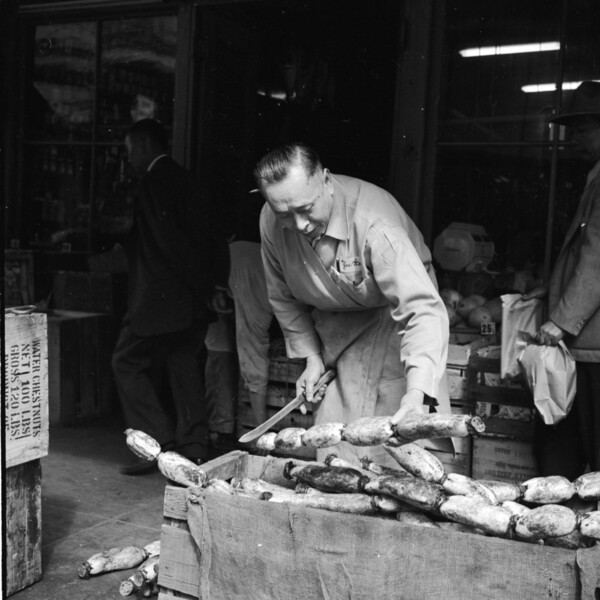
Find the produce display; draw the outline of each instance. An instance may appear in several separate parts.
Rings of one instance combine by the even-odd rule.
[[[500,297],[488,299],[479,294],[472,294],[464,297],[456,290],[449,288],[440,289],[440,295],[446,307],[451,328],[463,324],[479,329],[483,323],[493,323],[500,324],[502,321],[502,302]]]
[[[331,453],[324,462],[295,460],[284,460],[276,484],[259,478],[241,477],[229,481],[211,478],[206,474],[193,484],[196,493],[236,495],[257,501],[280,503],[357,515],[370,515],[411,525],[497,537],[521,542],[573,549],[591,547],[600,539],[600,510],[596,510],[600,495],[600,473],[589,473],[572,482],[560,476],[537,477],[518,483],[474,479],[457,473],[446,473],[443,465],[435,455],[414,442],[397,445],[399,428],[392,428],[391,437],[381,445],[398,465],[392,468],[378,464],[366,457],[354,464]],[[362,419],[352,424],[348,437],[359,447],[390,436],[389,421],[383,418]],[[322,428],[315,437],[320,444],[332,432],[345,439],[347,426],[334,425],[330,429]],[[297,444],[309,430],[292,429],[279,437],[286,444]],[[451,429],[459,424],[463,433],[476,431],[460,421],[452,423]],[[448,435],[448,422],[433,432]],[[413,423],[408,431],[417,431]],[[279,433],[269,438],[277,440]]]
[[[276,432],[267,432],[257,439],[257,448],[268,451],[290,451],[304,446],[317,448],[332,447],[344,441],[356,446],[373,446],[385,444],[392,446],[401,446],[417,440],[451,437],[460,438],[483,433],[485,429],[484,421],[479,416],[432,413],[408,416],[400,423],[393,427],[391,417],[381,416],[360,418],[349,424],[335,423],[319,424],[306,429],[298,427],[289,427]]]

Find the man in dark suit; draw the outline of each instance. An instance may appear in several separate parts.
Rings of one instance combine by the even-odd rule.
[[[128,309],[112,359],[113,369],[127,427],[144,431],[159,442],[163,451],[173,450],[199,463],[208,457],[208,436],[203,377],[199,359],[208,324],[215,317],[209,306],[225,301],[228,271],[227,248],[224,239],[222,250],[209,216],[209,208],[197,194],[197,186],[189,172],[170,158],[167,153],[168,143],[166,131],[158,121],[143,118],[132,126],[125,140],[131,166],[140,178],[133,223],[127,246],[129,269]],[[123,474],[136,475],[152,471],[156,464],[137,461],[120,469]],[[172,410],[168,410],[160,394],[162,374],[167,375],[173,404]]]

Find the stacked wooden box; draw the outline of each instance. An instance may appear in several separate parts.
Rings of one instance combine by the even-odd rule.
[[[48,364],[47,319],[44,313],[12,314],[9,310],[5,315],[4,390],[2,390],[5,404],[5,515],[6,571],[5,592],[9,596],[42,578],[41,552],[42,535],[41,522],[41,471],[40,458],[47,455],[49,438],[48,405]]]
[[[500,378],[500,346],[487,346],[478,349],[471,354],[467,370],[467,396],[473,411],[484,419],[486,426],[486,433],[473,439],[471,476],[478,479],[490,479],[521,482],[538,474],[533,448],[535,408],[531,394],[521,383],[514,381],[505,381]]]

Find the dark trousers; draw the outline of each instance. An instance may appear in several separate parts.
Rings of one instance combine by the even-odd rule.
[[[164,450],[175,450],[190,458],[206,458],[208,442],[207,415],[204,388],[204,378],[199,358],[206,334],[207,324],[203,321],[196,321],[189,327],[179,331],[144,337],[135,334],[128,323],[123,324],[112,358],[112,366],[127,427],[141,430],[156,439]],[[162,377],[165,372],[169,383],[171,407],[165,405],[165,398],[161,398]]]
[[[535,450],[541,476],[562,475],[572,480],[585,472],[587,467],[592,471],[600,470],[600,363],[589,363],[577,362],[577,390],[573,406],[566,418],[554,426],[545,425],[539,418],[536,427]]]

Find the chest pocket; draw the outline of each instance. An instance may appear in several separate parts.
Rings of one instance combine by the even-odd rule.
[[[333,280],[346,295],[358,304],[368,308],[385,305],[386,301],[373,277],[371,273],[361,279],[354,275],[352,279],[335,269],[331,269],[330,274]]]

